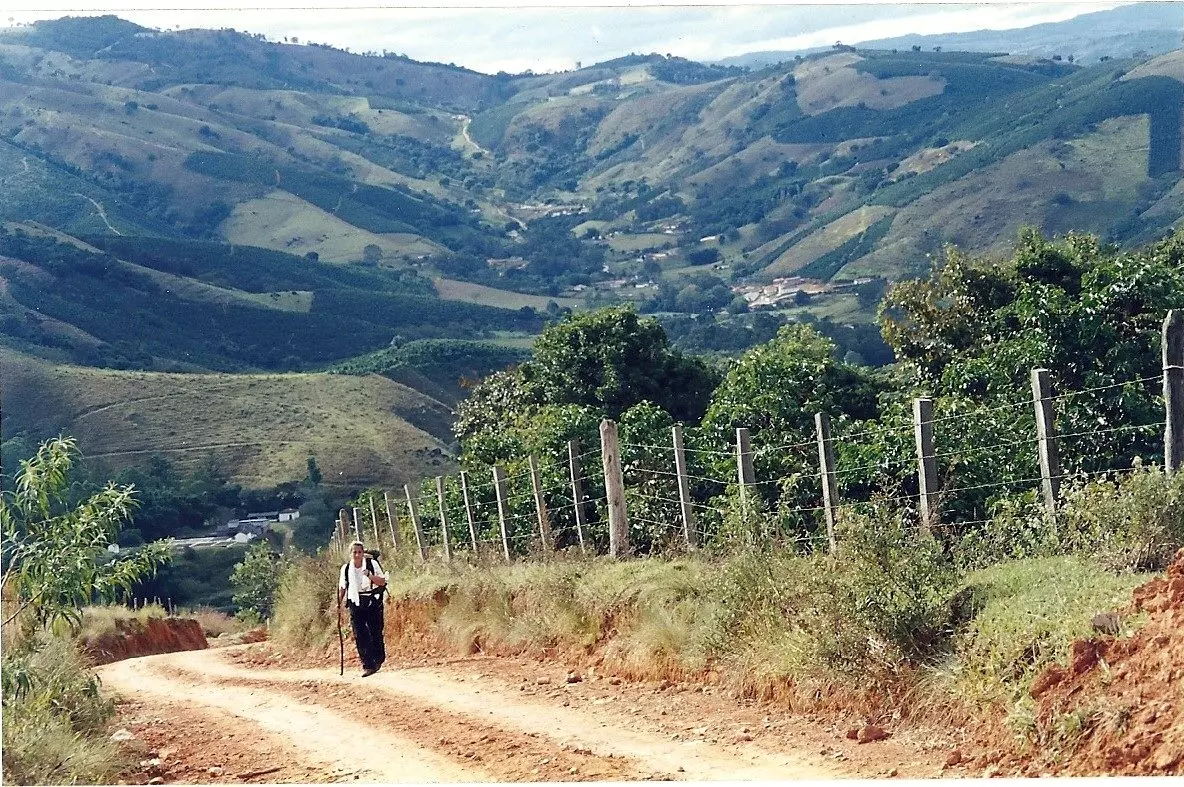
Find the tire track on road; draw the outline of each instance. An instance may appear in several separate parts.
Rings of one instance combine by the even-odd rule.
[[[529,699],[492,681],[480,682],[458,681],[455,677],[427,668],[387,669],[365,680],[370,695],[385,694],[401,705],[415,704],[439,714],[452,714],[520,735],[553,741],[552,750],[568,749],[618,761],[622,759],[636,763],[637,773],[653,777],[711,781],[808,779],[828,779],[850,775],[790,751],[770,752],[747,747],[727,747],[700,742],[673,741],[667,736],[630,728],[629,719],[604,707],[592,714],[580,709]],[[189,669],[199,669],[210,678],[238,682],[262,682],[280,691],[284,685],[299,687],[340,680],[330,669],[281,670],[252,668],[248,671],[227,661],[215,652],[200,652],[187,663]]]
[[[187,664],[193,654],[218,656],[216,651],[195,651],[131,659],[100,667],[99,673],[105,685],[140,700],[180,701],[203,706],[253,724],[273,734],[283,736],[311,762],[325,769],[364,767],[365,781],[388,783],[464,782],[493,781],[487,773],[475,767],[462,767],[412,741],[401,738],[359,721],[373,701],[370,692],[359,691],[351,704],[356,711],[348,715],[316,705],[303,704],[284,695],[258,688],[221,685],[190,669],[172,669],[177,664]],[[199,669],[204,660],[192,659]]]

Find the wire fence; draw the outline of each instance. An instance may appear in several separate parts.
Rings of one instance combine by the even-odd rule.
[[[719,437],[695,429],[686,441],[681,426],[671,428],[671,442],[663,444],[654,429],[618,437],[616,423],[601,423],[601,447],[583,450],[573,443],[564,451],[516,459],[505,468],[474,468],[457,477],[429,479],[356,508],[357,524],[344,512],[333,540],[371,532],[378,548],[417,552],[420,561],[465,555],[510,560],[526,555],[659,553],[694,548],[709,539],[742,539],[810,550],[834,549],[839,519],[880,508],[906,513],[916,527],[937,533],[957,533],[986,524],[994,502],[1007,495],[1036,493],[1050,511],[1056,509],[1060,485],[1129,470],[1134,458],[1151,464],[1158,456],[1172,472],[1181,465],[1184,442],[1184,412],[1173,411],[1184,392],[1172,393],[1184,381],[1166,371],[1164,375],[1053,393],[1044,372],[1033,372],[1032,398],[976,407],[966,398],[941,400],[916,399],[911,420],[902,412],[832,435],[827,417],[818,415],[814,435],[737,431],[735,445],[722,445]],[[1141,398],[1100,415],[1094,405],[1100,393],[1140,391]],[[1164,380],[1165,397],[1150,393],[1152,382]],[[1163,432],[1163,454],[1159,454],[1156,432]]]

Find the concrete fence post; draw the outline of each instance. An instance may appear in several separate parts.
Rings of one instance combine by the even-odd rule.
[[[444,476],[437,476],[435,480],[443,550],[443,557],[446,562],[451,561],[452,556],[451,551],[451,543],[448,524],[445,495]]]
[[[397,520],[392,503],[388,493],[384,490],[383,494],[385,511],[392,542],[393,548],[396,552],[402,551],[401,535],[397,526]]]
[[[1042,492],[1046,511],[1050,514],[1055,514],[1059,497],[1062,474],[1060,465],[1058,448],[1055,438],[1055,409],[1050,374],[1047,369],[1033,369],[1031,373],[1031,382],[1036,421],[1038,456],[1042,481]]]
[[[381,552],[381,541],[374,494],[371,492],[369,496],[369,508],[371,516],[375,542],[375,548]]]
[[[470,537],[472,550],[475,556],[478,552],[478,542],[477,531],[474,513],[469,491],[467,471],[460,471],[460,483]]]
[[[1169,476],[1180,470],[1184,462],[1184,310],[1173,309],[1168,312],[1163,324],[1162,334],[1163,390],[1165,405],[1165,428],[1164,437],[1165,471]]]
[[[555,546],[549,516],[546,506],[537,459],[534,455],[529,455],[528,460],[532,487],[540,538],[544,553],[554,552]]]
[[[601,421],[600,430],[602,449],[602,461],[605,483],[609,523],[609,555],[615,558],[625,557],[629,552],[628,523],[617,424],[613,421],[606,419]]]
[[[672,427],[672,438],[679,496],[680,509],[684,543],[689,548],[694,548],[698,543],[698,537],[691,499],[690,488],[685,451],[683,426],[677,425]]]
[[[928,530],[937,523],[937,482],[933,422],[933,402],[931,398],[918,398],[913,401],[914,426],[918,464],[918,472],[921,524],[922,529]]]
[[[492,471],[498,510],[499,525],[505,561],[509,563],[512,559],[512,553],[508,527],[509,517],[507,479],[505,471],[501,466],[495,466]]]
[[[819,412],[815,414],[815,419],[819,457],[821,486],[829,552],[834,553],[836,549],[837,493],[834,450],[830,427],[830,420],[827,414]]]
[[[569,441],[567,446],[568,450],[570,480],[572,493],[575,525],[581,553],[586,555],[588,551],[586,532],[586,524],[583,497],[582,478],[579,463],[579,445],[577,441]]]

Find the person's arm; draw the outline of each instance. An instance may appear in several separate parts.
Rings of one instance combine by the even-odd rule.
[[[340,571],[338,593],[338,606],[342,603],[346,594],[346,567],[343,565]]]
[[[372,584],[376,587],[382,587],[386,585],[386,578],[380,563],[376,560],[373,560],[371,564],[374,568],[369,574],[369,578]]]

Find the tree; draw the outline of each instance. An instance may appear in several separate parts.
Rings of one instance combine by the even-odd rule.
[[[651,401],[669,412],[678,421],[697,421],[704,411],[717,377],[702,361],[685,355],[670,346],[668,338],[656,320],[641,318],[631,307],[622,306],[572,316],[544,330],[536,341],[533,358],[518,368],[529,398],[539,403],[587,405],[602,410],[608,418],[617,418],[625,410],[643,400]]]
[[[806,477],[817,470],[817,451],[813,442],[815,412],[828,413],[837,427],[847,422],[874,418],[877,413],[877,395],[882,389],[869,370],[837,361],[834,344],[807,325],[792,324],[781,327],[773,340],[748,350],[733,364],[714,393],[702,423],[703,437],[718,452],[712,477],[728,479],[735,476],[735,461],[728,453],[734,449],[737,427],[749,429],[754,449],[754,471],[763,484],[758,491],[769,502],[779,501],[790,506],[812,505],[817,492],[817,483],[806,483]]]
[[[948,487],[969,490],[947,497],[944,510],[968,514],[984,511],[1007,492],[997,485],[1031,478],[1037,471],[1030,441],[1035,431],[1030,395],[1031,369],[1048,368],[1058,395],[1056,432],[1077,437],[1061,443],[1061,464],[1066,471],[1094,471],[1130,466],[1135,457],[1152,459],[1163,451],[1155,429],[1128,428],[1161,420],[1164,412],[1159,401],[1160,327],[1168,308],[1184,308],[1184,233],[1131,252],[1101,245],[1096,238],[1074,234],[1052,242],[1032,230],[1023,230],[1011,259],[1001,262],[973,259],[951,248],[927,279],[899,283],[890,290],[880,308],[882,334],[897,356],[900,376],[899,400],[887,407],[884,422],[909,423],[908,396],[934,396],[936,417],[957,419],[957,429],[947,429],[938,471]],[[858,453],[842,453],[840,464],[883,466],[909,454],[907,431],[881,440],[865,438]]]
[[[307,480],[310,485],[314,487],[319,485],[322,481],[323,477],[316,460],[314,456],[307,457]]]
[[[70,471],[80,454],[74,439],[61,437],[43,443],[32,458],[22,463],[15,490],[0,496],[0,526],[4,534],[4,587],[12,586],[20,606],[4,619],[6,624],[26,609],[32,610],[36,623],[46,626],[63,619],[76,627],[81,621],[81,607],[99,601],[113,601],[119,591],[129,592],[136,581],[151,574],[171,556],[168,542],[157,542],[140,548],[124,558],[113,558],[107,550],[136,506],[135,489],[131,485],[119,486],[111,483],[75,505],[70,503]]]
[[[230,584],[235,590],[232,600],[239,607],[239,615],[248,618],[255,616],[264,620],[270,618],[279,577],[283,572],[285,560],[272,552],[270,545],[264,541],[260,541],[251,547],[242,561],[235,566],[230,578]]]
[[[376,265],[380,263],[384,256],[382,248],[376,244],[371,243],[366,245],[363,250],[363,262],[370,265]]]

